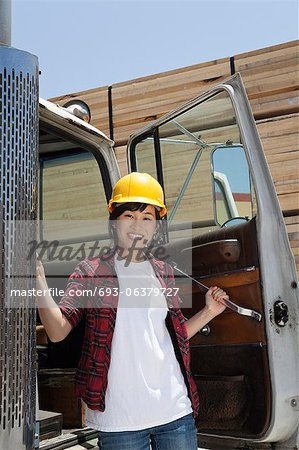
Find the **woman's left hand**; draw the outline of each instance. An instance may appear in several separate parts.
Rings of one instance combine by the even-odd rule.
[[[227,299],[228,301],[229,297],[225,291],[220,288],[216,286],[211,286],[213,287],[210,287],[205,296],[206,304],[207,309],[211,312],[216,316],[222,313],[226,308],[227,307],[223,304],[222,300]]]

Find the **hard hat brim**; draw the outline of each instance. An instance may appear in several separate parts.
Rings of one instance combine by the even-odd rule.
[[[116,202],[110,201],[108,205],[108,211],[111,213],[114,209],[116,204],[120,204],[129,202],[140,203],[145,203],[154,206],[159,207],[159,211],[160,217],[163,217],[167,212],[167,208],[163,206],[158,202],[154,200],[149,200],[148,198],[133,196],[135,197],[129,196],[131,197],[122,197],[121,201]]]

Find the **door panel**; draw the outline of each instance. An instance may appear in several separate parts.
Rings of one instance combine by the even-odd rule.
[[[209,325],[209,334],[197,333],[190,339],[192,372],[196,382],[200,399],[200,408],[197,424],[199,431],[246,437],[259,436],[269,425],[269,413],[271,406],[266,330],[264,321],[259,322],[252,318],[240,315],[226,308],[224,313],[214,319]],[[231,300],[239,305],[259,312],[264,316],[258,255],[255,219],[230,228],[224,228],[194,237],[190,248],[190,240],[186,240],[165,244],[170,259],[179,262],[179,266],[194,278],[208,286],[216,285],[224,289],[229,295]],[[183,302],[181,306],[184,316],[188,319],[205,306],[205,293],[201,287],[193,283],[192,288],[192,306],[188,307],[190,284],[177,273],[176,284],[179,289],[179,295]],[[225,247],[225,242],[234,242],[238,257],[228,261],[218,249]],[[192,270],[188,266],[192,249]],[[211,255],[207,252],[209,248],[215,252]]]
[[[199,234],[189,238],[172,241],[165,245],[166,252],[169,253],[169,260],[180,255],[180,260],[186,269],[190,271],[190,255],[192,259],[192,271],[196,270],[196,275],[202,277],[223,273],[230,272],[253,266],[259,267],[255,219],[254,219],[236,226],[225,228],[218,228],[207,233]],[[200,245],[222,242],[226,240],[233,240],[238,241],[236,245],[240,250],[238,259],[230,258],[225,259],[221,256],[220,261],[218,256],[213,254],[200,253]],[[188,248],[191,252],[191,256],[188,250]]]
[[[182,250],[182,257],[186,254],[191,253],[193,257],[192,263],[193,265],[193,270],[199,270],[203,267],[212,266],[220,264],[226,262],[237,262],[240,257],[241,247],[239,241],[236,239],[221,239],[223,240],[214,241],[192,246],[193,247],[186,248]]]
[[[269,426],[271,407],[271,394],[266,347],[256,344],[246,345],[197,346],[193,347],[191,369],[196,381],[200,399],[200,410],[196,421],[200,433],[210,432],[214,434],[239,437],[250,439],[262,436]]]
[[[266,339],[264,327],[262,323],[255,320],[255,319],[240,315],[232,311],[227,308],[224,313],[214,319],[210,325],[211,331],[208,337],[198,333],[190,341],[190,345],[211,345],[255,343],[266,343]],[[232,275],[216,276],[212,278],[205,279],[206,286],[218,286],[225,290],[230,297],[236,303],[244,307],[260,312],[262,311],[260,287],[259,286],[259,270],[252,272],[241,271]],[[184,314],[187,318],[192,316],[204,306],[205,302],[204,293],[198,291],[197,287],[193,286],[193,303],[192,308],[184,308]],[[180,296],[182,297],[180,287]]]
[[[240,315],[228,309],[209,323],[210,330],[195,335],[190,339],[192,372],[196,380],[200,399],[200,411],[197,422],[202,447],[218,449],[221,435],[232,438],[227,448],[243,447],[241,440],[272,442],[285,440],[298,428],[299,414],[290,407],[292,399],[298,390],[298,292],[295,288],[296,272],[276,194],[246,95],[240,78],[237,74],[231,80],[216,87],[158,120],[132,136],[128,145],[129,169],[143,171],[145,159],[141,158],[144,142],[152,135],[159,136],[152,154],[152,165],[157,167],[157,177],[164,188],[167,213],[168,232],[164,242],[167,261],[208,286],[217,285],[224,289],[236,304],[260,312],[262,321]],[[194,282],[190,288],[190,282],[174,269],[179,295],[183,301],[182,311],[186,318],[192,316],[205,305],[205,293]],[[276,324],[273,311],[276,300],[283,300],[290,312],[286,327]],[[256,442],[250,444],[255,448]]]
[[[243,307],[252,309],[264,315],[260,281],[260,274],[258,266],[257,248],[252,244],[256,242],[255,222],[253,218],[252,221],[230,228],[225,228],[192,238],[192,247],[184,248],[185,242],[189,246],[189,240],[166,244],[165,248],[170,260],[179,261],[179,267],[196,279],[202,282],[209,287],[216,285],[224,289],[229,295],[231,300]],[[223,314],[215,318],[211,325],[211,332],[209,336],[205,336],[198,334],[193,337],[190,342],[191,346],[202,344],[213,345],[251,343],[266,343],[266,337],[264,323],[235,313],[228,309]],[[205,294],[200,286],[193,282],[192,289],[192,308],[187,307],[190,294],[190,284],[188,279],[176,276],[176,285],[179,289],[179,294],[183,302],[182,306],[184,315],[188,318],[192,316],[205,305]],[[208,256],[208,263],[202,258],[205,254],[198,254],[198,248],[214,248],[212,244],[218,245],[226,241],[236,241],[239,255],[237,260],[228,261],[216,252],[212,256]],[[192,253],[192,270],[189,266],[190,260],[189,253],[193,247],[196,251]],[[209,258],[212,258],[210,263]]]

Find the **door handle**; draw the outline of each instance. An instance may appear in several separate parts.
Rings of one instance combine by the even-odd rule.
[[[208,324],[206,325],[197,332],[197,333],[202,335],[207,336],[210,334],[211,330],[209,325]],[[183,314],[183,316],[185,320],[185,321],[190,320],[185,316]]]

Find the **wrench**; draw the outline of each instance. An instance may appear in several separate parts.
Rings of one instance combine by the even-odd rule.
[[[255,319],[260,322],[262,318],[262,315],[258,312],[254,310],[242,307],[236,304],[230,300],[226,300],[224,298],[221,302],[227,307],[238,314],[254,318]],[[183,271],[177,267],[177,263],[175,261],[171,261],[171,264],[174,269],[186,276],[203,288],[207,291],[209,290],[209,287],[200,282]]]

